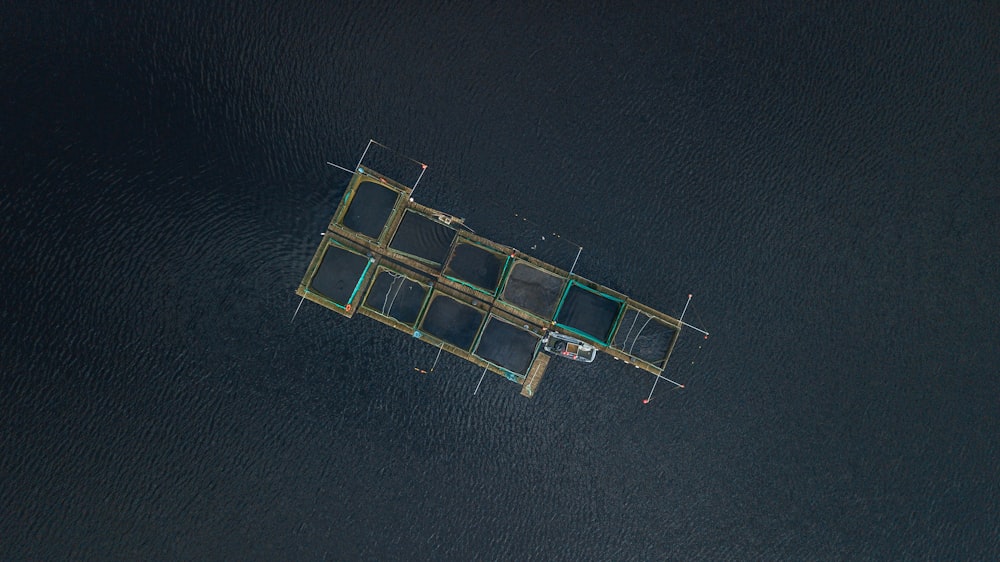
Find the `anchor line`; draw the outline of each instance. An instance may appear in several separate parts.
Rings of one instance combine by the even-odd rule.
[[[388,151],[397,157],[401,158],[421,166],[421,172],[413,186],[410,189],[410,200],[413,200],[412,195],[424,174],[428,166],[424,163],[417,160],[373,139],[369,139],[365,149],[355,168],[357,172],[366,173],[367,171],[362,172],[361,167],[364,160],[372,145],[375,145]],[[329,165],[337,166],[334,164],[327,162]]]
[[[693,304],[692,303],[691,309],[694,314],[698,320],[699,324],[704,325],[704,323]]]
[[[670,379],[661,376],[657,376],[651,389],[650,393],[644,401],[647,405],[651,399],[656,387],[656,385],[659,379],[662,378],[674,384],[676,388],[684,388],[684,385],[678,383]]]
[[[689,306],[690,306],[695,315],[698,316],[694,308],[691,304],[692,296],[693,295],[689,294],[688,299],[682,312],[678,320],[681,325],[686,326],[699,332],[705,335],[706,339],[710,335],[709,332],[683,321],[683,319]],[[701,322],[700,316],[698,321]]]
[[[649,394],[643,402],[644,404],[648,404],[652,397],[658,382],[661,378],[673,384],[678,388],[684,388],[684,385],[670,379],[659,374],[655,374],[656,377],[652,386]],[[708,333],[683,321],[683,319],[691,303],[693,295],[689,293],[687,301],[678,320],[681,325],[690,327],[708,336]],[[634,348],[635,341],[634,339],[632,345]],[[629,352],[631,355],[631,347]],[[638,337],[637,333],[636,340]],[[641,328],[639,334],[642,330]]]
[[[419,165],[426,167],[426,164],[404,154],[396,150],[373,139],[371,139],[370,142],[388,150],[396,155],[408,160]]]
[[[646,399],[642,402],[647,405],[651,399],[654,392],[657,384],[660,379],[662,379],[675,385],[676,388],[685,388],[685,386],[669,378],[665,377],[660,374],[654,374],[655,376],[654,383],[651,388],[650,392]]]
[[[680,321],[681,324],[692,329],[697,331],[705,335],[706,337],[710,335],[709,332],[706,331],[702,329],[692,325],[686,322]]]
[[[694,365],[699,359],[705,345],[705,343],[701,343],[695,351],[693,357],[691,357],[689,365]]]

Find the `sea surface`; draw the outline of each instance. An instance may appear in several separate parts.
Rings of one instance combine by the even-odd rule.
[[[12,2],[0,5],[0,560],[987,560],[1000,558],[1000,244],[1000,10],[995,2],[750,2],[726,7],[711,3],[379,2]],[[712,334],[685,330],[665,374],[686,388],[661,383],[646,405],[653,377],[602,355],[590,366],[554,360],[533,400],[500,376],[487,376],[477,394],[478,368],[446,355],[429,374],[436,349],[364,317],[349,320],[307,302],[295,318],[296,288],[349,177],[326,162],[353,167],[371,138],[429,166],[414,195],[419,202],[462,216],[478,233],[505,243],[525,234],[584,248],[574,271],[676,316],[693,293],[685,319]]]

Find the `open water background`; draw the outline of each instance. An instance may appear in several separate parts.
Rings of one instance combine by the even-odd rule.
[[[998,370],[1000,363],[1000,168],[1000,15],[994,2],[751,3],[726,8],[697,2],[597,5],[324,3],[15,2],[0,6],[0,241],[0,559],[24,559],[400,559],[617,560],[996,559],[1000,553]],[[488,376],[477,396],[478,369],[449,356],[428,376],[435,350],[367,318],[348,320],[308,303],[292,325],[296,287],[348,178],[323,162],[353,165],[370,137],[431,165],[416,194],[421,202],[465,216],[476,231],[504,242],[519,228],[519,214],[584,246],[577,271],[675,315],[694,292],[692,318],[714,333],[707,343],[688,330],[667,371],[688,388],[673,392],[663,385],[644,407],[652,377],[603,357],[586,368],[555,360],[532,401],[500,377]]]

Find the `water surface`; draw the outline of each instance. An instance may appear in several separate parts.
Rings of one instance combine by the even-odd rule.
[[[208,8],[125,1],[108,5],[13,2],[0,7],[2,107],[0,224],[4,330],[0,334],[0,557],[7,559],[597,559],[993,559],[1000,550],[997,479],[998,269],[998,14],[987,3],[813,5],[536,7],[533,3],[420,7],[375,4],[223,3]],[[363,317],[348,320],[307,302],[293,324],[294,292],[349,179],[326,161],[353,166],[370,137],[430,165],[414,195],[418,201],[459,215],[480,234],[512,245],[530,223],[584,246],[575,271],[671,314],[679,314],[689,293],[696,295],[685,319],[712,331],[709,341],[685,331],[666,372],[686,389],[661,384],[647,406],[651,376],[603,356],[590,365],[554,360],[533,400],[501,377],[487,376],[477,395],[478,368],[444,355],[431,374],[436,349]]]

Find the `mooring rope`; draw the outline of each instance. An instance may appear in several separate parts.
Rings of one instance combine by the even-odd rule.
[[[622,342],[622,349],[624,349],[624,346],[627,345],[628,338],[632,331],[640,313],[637,309],[636,313],[633,319],[633,321],[625,337]]]
[[[647,315],[647,319],[633,340],[633,342],[629,349],[628,354],[632,356],[632,351],[634,348],[634,346],[642,332],[648,324],[652,319],[652,316]]]
[[[385,271],[389,276],[393,278],[388,289],[387,290],[381,312],[383,316],[388,316],[388,311],[390,311],[396,297],[405,281],[405,276],[401,274],[390,271]],[[389,294],[393,292],[393,286],[396,282],[396,280],[401,280],[391,302],[389,300]]]

